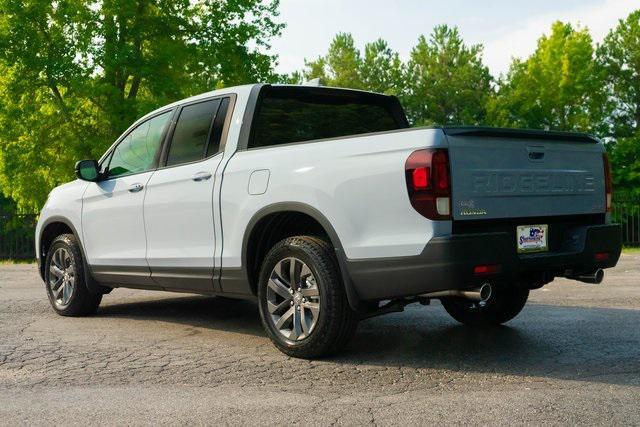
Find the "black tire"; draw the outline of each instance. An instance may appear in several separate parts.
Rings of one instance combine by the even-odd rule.
[[[529,290],[515,285],[503,285],[501,286],[494,286],[491,297],[484,303],[473,302],[467,299],[457,297],[443,298],[441,302],[445,309],[454,319],[463,324],[471,326],[481,326],[498,325],[506,322],[517,316],[525,306],[529,295]]]
[[[308,359],[321,357],[336,353],[346,345],[355,332],[358,322],[358,316],[349,306],[332,246],[323,239],[311,236],[297,236],[284,239],[276,244],[264,258],[259,279],[258,288],[259,310],[263,326],[272,342],[284,353],[292,357]],[[276,326],[268,309],[267,289],[269,280],[276,265],[293,257],[303,263],[310,269],[315,281],[320,307],[318,316],[310,333],[303,338],[295,340],[288,339]],[[291,310],[295,309],[292,296]]]
[[[84,263],[78,242],[73,234],[62,234],[54,239],[48,250],[44,268],[45,285],[51,306],[59,315],[66,316],[83,316],[95,314],[102,299],[102,294],[91,293],[88,289],[85,281],[84,268]],[[53,257],[59,250],[63,250],[57,253],[69,254],[68,267],[72,273],[74,280],[73,287],[68,300],[65,304],[58,303],[58,299],[54,294],[51,284],[51,280],[55,281],[56,277],[52,270]]]

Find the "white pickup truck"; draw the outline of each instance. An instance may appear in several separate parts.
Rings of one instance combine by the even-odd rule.
[[[99,160],[82,160],[75,166],[78,179],[54,189],[42,210],[36,232],[37,259],[52,307],[61,315],[87,315],[96,311],[103,295],[118,286],[256,299],[264,328],[276,346],[290,356],[312,358],[335,352],[347,343],[360,319],[403,309],[407,303],[439,300],[455,319],[469,325],[501,324],[519,314],[530,292],[561,276],[598,284],[605,268],[615,266],[621,252],[620,227],[610,223],[611,181],[603,143],[584,134],[485,128],[411,128],[396,97],[338,88],[255,84],[209,92],[158,109],[135,122]]]

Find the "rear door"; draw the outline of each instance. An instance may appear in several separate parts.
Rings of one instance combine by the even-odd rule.
[[[602,145],[586,135],[545,132],[469,129],[445,129],[449,143],[452,180],[452,212],[454,220],[465,220],[538,217],[601,213],[605,212],[605,199],[603,153]]]
[[[213,199],[215,172],[222,158],[222,144],[230,102],[230,97],[209,99],[182,106],[178,113],[160,163],[160,167],[149,180],[144,205],[144,215],[147,238],[147,249],[146,256],[153,280],[163,288],[179,290],[208,291],[213,290],[214,251],[215,247],[214,222],[214,207],[218,205]]]

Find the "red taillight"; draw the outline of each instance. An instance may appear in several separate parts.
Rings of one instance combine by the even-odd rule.
[[[414,190],[424,190],[428,188],[430,183],[429,180],[430,169],[426,167],[420,167],[413,170],[412,177],[412,184]]]
[[[594,260],[597,261],[605,261],[609,259],[609,257],[610,257],[608,252],[599,252],[594,254]]]
[[[449,188],[450,184],[448,159],[447,152],[443,150],[438,150],[433,153],[432,160],[432,166],[434,170],[434,179],[436,190],[442,192],[446,192],[449,196]]]
[[[474,274],[479,275],[494,274],[499,272],[499,266],[497,265],[478,265],[474,267]]]
[[[610,165],[608,156],[605,152],[603,155],[604,172],[605,184],[605,197],[606,211],[611,213],[612,208],[613,186],[612,182]]]
[[[429,219],[442,220],[451,218],[451,209],[450,205],[451,197],[449,165],[447,150],[443,149],[427,149],[415,151],[410,155],[405,164],[405,172],[409,196],[412,206],[421,214]]]

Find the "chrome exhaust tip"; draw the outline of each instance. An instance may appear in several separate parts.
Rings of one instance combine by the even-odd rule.
[[[492,289],[492,285],[489,283],[485,283],[479,288],[480,300],[481,302],[485,302],[489,300],[491,298],[493,290]]]
[[[599,268],[594,271],[590,273],[582,274],[568,277],[568,278],[591,284],[599,284],[603,281],[604,277],[604,270]]]

